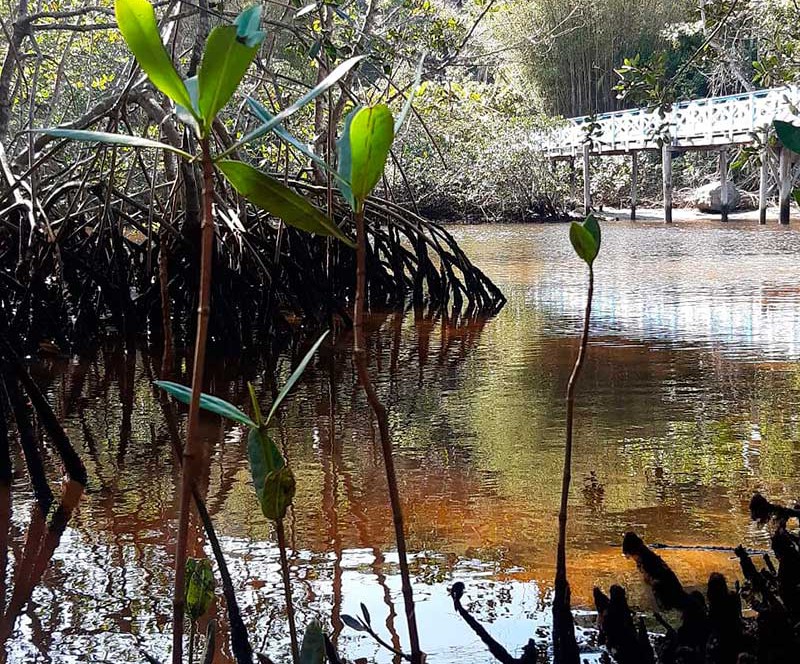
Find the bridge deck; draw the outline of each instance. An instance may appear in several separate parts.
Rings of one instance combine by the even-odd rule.
[[[646,109],[636,109],[603,114],[593,118],[600,128],[592,135],[591,152],[595,154],[623,154],[638,150],[659,150],[658,139],[668,131],[674,149],[709,149],[753,142],[756,135],[763,134],[774,119],[789,119],[795,115],[795,109],[800,108],[800,87],[788,86],[729,96],[704,98],[675,104],[665,118],[661,118],[657,112]],[[568,119],[566,124],[534,137],[534,147],[542,149],[551,157],[568,157],[582,154],[591,117],[586,116]]]

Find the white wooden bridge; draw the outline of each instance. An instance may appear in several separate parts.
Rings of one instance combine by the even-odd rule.
[[[638,152],[646,150],[657,150],[662,152],[665,219],[669,223],[672,218],[672,158],[675,153],[691,150],[716,151],[720,154],[719,173],[722,183],[727,182],[729,149],[746,145],[757,145],[761,148],[760,221],[765,224],[768,198],[773,188],[777,191],[781,209],[780,216],[782,224],[789,222],[789,202],[793,181],[792,164],[795,154],[781,146],[777,149],[767,146],[772,122],[777,119],[797,123],[800,106],[800,87],[788,86],[723,97],[711,97],[674,104],[670,111],[662,115],[657,110],[635,109],[569,119],[562,124],[535,137],[534,148],[543,151],[554,160],[569,160],[574,174],[575,157],[583,157],[584,207],[591,210],[591,155],[631,155],[632,162],[631,218],[635,218],[638,174]],[[722,187],[722,217],[727,220],[727,187]]]

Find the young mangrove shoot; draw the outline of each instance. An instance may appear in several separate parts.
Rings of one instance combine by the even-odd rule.
[[[588,285],[583,328],[577,357],[567,385],[566,398],[566,428],[561,496],[558,524],[558,536],[555,587],[553,606],[553,648],[555,664],[579,664],[580,660],[570,605],[570,590],[567,577],[566,560],[566,546],[568,505],[571,475],[575,394],[578,379],[585,361],[589,337],[589,330],[594,283],[593,263],[599,252],[601,241],[601,231],[597,220],[590,214],[583,223],[573,222],[570,227],[570,241],[578,257],[585,262],[588,268]]]

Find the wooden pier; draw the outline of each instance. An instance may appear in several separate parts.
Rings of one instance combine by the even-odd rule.
[[[788,86],[723,97],[712,97],[677,103],[663,116],[656,111],[643,108],[568,119],[563,125],[539,134],[533,140],[533,149],[542,150],[554,161],[565,160],[569,162],[574,191],[576,159],[582,158],[584,182],[583,200],[585,211],[591,210],[591,156],[629,155],[631,159],[630,217],[635,220],[636,214],[639,165],[638,154],[642,151],[660,151],[663,170],[664,221],[672,221],[672,158],[679,153],[689,151],[714,151],[719,153],[719,177],[722,185],[721,216],[726,221],[728,213],[727,188],[729,160],[732,149],[748,145],[758,148],[761,159],[759,202],[760,224],[766,223],[766,210],[772,191],[778,195],[781,224],[789,224],[791,194],[800,167],[793,152],[781,146],[770,146],[771,126],[776,119],[800,124],[797,114],[800,104],[800,87]]]

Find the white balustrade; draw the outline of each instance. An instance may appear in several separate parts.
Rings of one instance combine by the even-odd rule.
[[[753,142],[755,135],[764,133],[773,120],[796,118],[800,104],[800,87],[788,86],[723,97],[712,97],[677,103],[663,118],[655,111],[643,108],[601,114],[592,118],[588,116],[569,119],[564,124],[553,129],[536,133],[531,139],[531,148],[543,151],[552,157],[580,155],[587,136],[586,126],[593,120],[600,126],[592,137],[592,153],[616,154],[645,149],[658,149],[658,139],[668,135],[676,148],[709,148]]]

